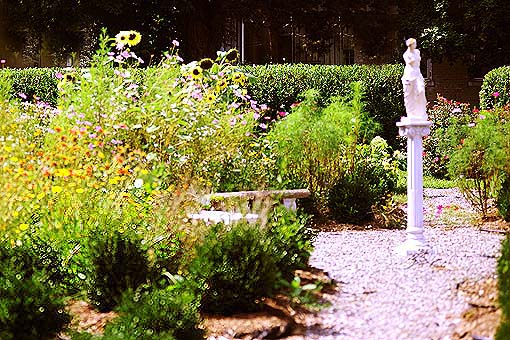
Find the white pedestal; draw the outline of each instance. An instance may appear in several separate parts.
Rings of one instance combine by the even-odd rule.
[[[397,123],[400,135],[407,137],[407,194],[408,198],[407,211],[407,218],[406,241],[395,249],[400,254],[405,256],[421,252],[429,252],[431,249],[424,237],[423,228],[423,170],[422,153],[423,151],[422,138],[430,133],[430,128],[432,122],[424,120],[419,120],[403,117],[401,121]]]

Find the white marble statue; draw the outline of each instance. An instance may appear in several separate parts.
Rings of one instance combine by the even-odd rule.
[[[413,37],[405,41],[408,48],[403,55],[406,65],[402,79],[404,94],[404,102],[408,119],[422,121],[427,121],[427,117],[426,108],[427,102],[425,94],[425,85],[423,77],[420,70],[420,63],[421,59],[420,52],[416,47],[416,41]]]

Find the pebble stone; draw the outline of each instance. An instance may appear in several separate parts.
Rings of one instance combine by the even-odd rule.
[[[469,306],[457,288],[464,280],[479,280],[495,275],[497,260],[500,253],[501,234],[481,231],[471,226],[446,227],[425,225],[425,237],[432,248],[432,252],[403,257],[394,252],[395,248],[405,240],[405,230],[382,230],[322,232],[317,236],[310,264],[327,272],[338,284],[338,292],[325,297],[332,304],[311,320],[304,339],[426,340],[450,340],[462,314]],[[455,189],[425,191],[427,209],[433,210],[436,204],[446,205],[454,203],[467,210],[471,209]]]

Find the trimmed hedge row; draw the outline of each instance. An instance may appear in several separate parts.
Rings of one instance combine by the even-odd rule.
[[[248,89],[253,98],[259,102],[264,103],[274,110],[283,111],[288,111],[293,103],[299,100],[298,95],[311,88],[320,91],[319,104],[326,106],[332,96],[348,96],[352,93],[351,82],[360,81],[362,85],[367,111],[383,127],[381,135],[392,145],[398,134],[398,130],[395,124],[405,112],[401,79],[404,65],[351,65],[347,66],[323,65],[285,64],[287,65],[273,65],[243,66],[244,70],[256,77],[257,81],[250,83]]]
[[[10,84],[10,89],[9,94],[11,98],[20,98],[19,94],[21,93],[30,98],[38,97],[42,101],[46,102],[53,105],[56,105],[58,96],[58,87],[57,89],[58,80],[56,77],[56,73],[62,69],[54,68],[37,68],[15,69],[7,68],[0,71],[0,78]]]
[[[260,103],[265,103],[274,111],[289,111],[291,105],[299,100],[299,95],[312,87],[320,92],[319,103],[325,107],[332,96],[349,96],[352,90],[350,84],[355,81],[361,81],[367,110],[382,126],[381,136],[392,144],[398,134],[395,124],[405,113],[401,76],[403,72],[403,65],[352,65],[348,66],[326,65],[313,65],[295,64],[293,65],[276,65],[242,66],[244,70],[254,76],[256,80],[250,83],[248,90],[253,99]],[[19,93],[24,93],[29,98],[38,97],[43,101],[56,105],[58,95],[56,73],[62,69],[50,68],[30,68],[26,69],[4,69],[0,71],[0,78],[7,77],[8,81],[12,83],[10,94],[11,98],[19,98]]]
[[[510,66],[504,66],[492,70],[485,75],[480,93],[480,105],[482,109],[491,109],[495,107],[501,107],[510,103]]]

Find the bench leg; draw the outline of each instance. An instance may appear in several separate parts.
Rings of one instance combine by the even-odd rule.
[[[287,199],[283,199],[283,205],[288,209],[292,211],[296,211],[297,209],[296,203],[296,199],[294,198],[285,198]]]

